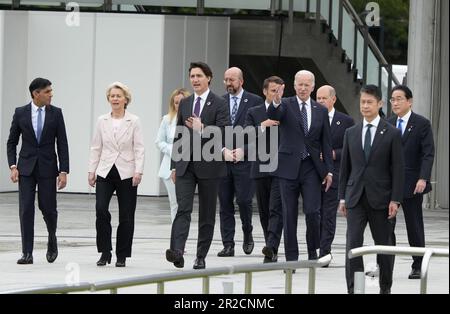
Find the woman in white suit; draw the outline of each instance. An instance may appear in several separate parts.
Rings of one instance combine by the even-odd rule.
[[[164,155],[161,163],[158,175],[164,182],[168,194],[171,212],[171,222],[175,219],[178,207],[175,190],[175,185],[171,178],[171,158],[172,148],[176,126],[176,118],[180,101],[185,97],[189,96],[191,94],[186,90],[182,88],[173,91],[170,97],[168,114],[164,115],[162,119],[155,143],[163,155]]]
[[[96,214],[97,248],[101,256],[96,266],[103,266],[111,262],[112,250],[111,236],[112,232],[111,221],[111,215],[109,211],[109,204],[114,192],[116,192],[119,206],[119,225],[117,230],[116,253],[117,258],[116,267],[125,267],[126,257],[130,257],[134,230],[134,219],[137,196],[137,187],[141,181],[144,165],[144,142],[139,118],[126,110],[131,101],[131,95],[127,86],[119,82],[114,82],[107,89],[106,95],[112,111],[99,117],[91,144],[89,165],[88,182],[93,188],[96,184]]]

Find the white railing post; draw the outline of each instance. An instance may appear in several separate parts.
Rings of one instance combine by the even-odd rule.
[[[364,272],[355,272],[354,275],[354,294],[365,294],[365,276]]]

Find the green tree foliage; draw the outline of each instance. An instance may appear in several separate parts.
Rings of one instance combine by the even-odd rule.
[[[409,17],[409,0],[379,0],[375,1],[361,0],[350,0],[357,13],[365,14],[364,13],[367,3],[371,2],[375,2],[379,4],[380,8],[381,27],[384,27],[384,39],[383,43],[384,47],[384,55],[389,63],[396,64],[407,64],[408,35]],[[378,32],[381,30],[376,30],[374,31]]]

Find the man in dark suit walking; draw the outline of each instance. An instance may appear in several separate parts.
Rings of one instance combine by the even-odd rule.
[[[391,245],[390,237],[393,229],[389,220],[395,218],[403,194],[404,172],[404,165],[400,131],[379,116],[379,110],[382,106],[382,97],[379,88],[373,85],[367,85],[361,89],[360,102],[360,109],[364,121],[348,129],[345,133],[341,161],[339,188],[340,209],[347,218],[346,267],[346,276],[348,292],[354,293],[354,272],[364,270],[363,257],[348,259],[348,253],[351,249],[363,246],[365,226],[369,224],[375,245]],[[386,255],[379,255],[377,259],[380,266],[380,276],[379,281],[381,294],[389,294],[391,290],[394,256]]]
[[[214,231],[217,196],[220,178],[226,176],[226,166],[223,155],[223,138],[225,126],[230,124],[228,108],[224,99],[210,91],[209,86],[213,76],[210,67],[202,62],[194,62],[190,64],[189,75],[194,94],[180,101],[171,163],[172,177],[175,183],[178,207],[178,211],[172,225],[170,249],[166,250],[166,259],[176,267],[180,268],[184,267],[184,261],[183,254],[189,230],[196,186],[198,186],[199,202],[199,222],[196,258],[193,269],[205,269],[205,259],[210,247]],[[209,146],[212,140],[213,145]]]
[[[337,98],[335,90],[332,86],[326,85],[318,88],[316,95],[317,102],[326,107],[328,111],[329,120],[331,131],[332,157],[333,161],[333,181],[330,189],[326,192],[322,189],[322,204],[320,213],[321,217],[320,249],[319,258],[331,253],[331,247],[334,239],[336,228],[336,216],[339,203],[337,191],[338,185],[340,163],[344,134],[346,129],[354,125],[353,119],[349,116],[343,113],[337,111],[334,107]]]
[[[56,232],[57,226],[57,214],[56,187],[60,190],[66,186],[69,169],[69,152],[64,120],[61,109],[51,105],[53,91],[49,80],[42,78],[36,78],[31,82],[29,89],[32,99],[31,103],[21,107],[16,108],[12,121],[7,146],[8,163],[11,170],[11,181],[19,184],[19,209],[22,243],[22,256],[16,263],[21,264],[33,264],[33,256],[35,201],[36,185],[38,186],[38,205],[43,214],[48,233],[48,241],[46,258],[49,263],[53,263],[58,255]],[[18,161],[16,151],[20,136],[22,143]],[[57,153],[55,150],[56,142]]]
[[[245,156],[246,151],[246,147],[239,147],[236,137],[243,137],[243,129],[246,115],[248,109],[258,105],[263,104],[262,98],[243,89],[243,73],[238,67],[231,67],[224,72],[224,83],[228,93],[223,96],[227,103],[227,108],[229,108],[230,118],[233,132],[233,136],[228,137],[230,142],[226,143],[226,147],[224,154],[231,156],[234,160],[226,163],[227,167],[227,175],[221,179],[219,187],[220,217],[220,229],[224,248],[218,254],[219,257],[234,256],[235,214],[235,208],[234,199],[236,196],[236,202],[239,207],[240,218],[242,223],[243,237],[243,250],[245,254],[251,254],[254,247],[254,241],[252,235],[252,200],[254,192],[254,188],[253,183],[250,177],[251,163]]]
[[[412,91],[406,86],[398,85],[393,88],[391,97],[392,111],[396,114],[388,121],[402,132],[402,141],[405,166],[405,179],[403,200],[401,204],[404,214],[409,244],[413,247],[425,247],[425,238],[422,208],[423,199],[423,195],[431,191],[431,186],[430,181],[434,158],[434,143],[432,130],[430,122],[425,118],[411,111],[413,99]],[[412,269],[408,279],[420,279],[421,272],[422,256],[413,256]]]
[[[269,107],[267,112],[270,119],[280,121],[280,142],[278,156],[278,168],[275,173],[279,180],[281,194],[283,206],[283,223],[286,261],[293,261],[298,260],[297,224],[298,218],[298,197],[301,192],[303,199],[303,209],[307,225],[306,235],[308,254],[308,259],[312,260],[318,258],[316,250],[320,247],[320,222],[321,184],[325,184],[325,192],[332,184],[332,160],[330,127],[327,109],[310,98],[315,82],[314,74],[308,71],[299,71],[295,76],[294,88],[297,96],[281,99],[283,88],[279,88],[279,93]]]
[[[272,76],[264,80],[263,87],[263,92],[266,98],[264,104],[250,108],[247,113],[245,125],[256,129],[257,139],[255,146],[251,146],[257,153],[257,158],[252,164],[250,177],[254,180],[256,188],[256,196],[262,229],[264,234],[265,246],[262,251],[264,255],[264,263],[273,262],[277,261],[278,250],[281,238],[283,224],[282,215],[282,206],[278,180],[272,173],[276,168],[276,163],[278,147],[278,129],[275,127],[279,125],[278,121],[268,119],[267,113],[267,109],[274,99],[279,89],[285,83],[279,76]]]

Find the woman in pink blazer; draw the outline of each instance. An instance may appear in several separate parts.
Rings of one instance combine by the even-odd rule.
[[[119,82],[114,82],[107,88],[106,95],[112,111],[99,117],[91,144],[90,153],[88,181],[93,188],[96,184],[96,214],[97,248],[101,256],[96,266],[103,266],[111,262],[112,250],[111,236],[112,232],[111,217],[108,207],[114,192],[116,192],[119,206],[119,225],[117,230],[116,251],[117,260],[116,267],[125,267],[126,256],[130,258],[134,231],[134,219],[137,196],[137,187],[141,181],[144,164],[144,145],[140,121],[138,117],[125,110],[131,101],[131,95],[127,86]]]

